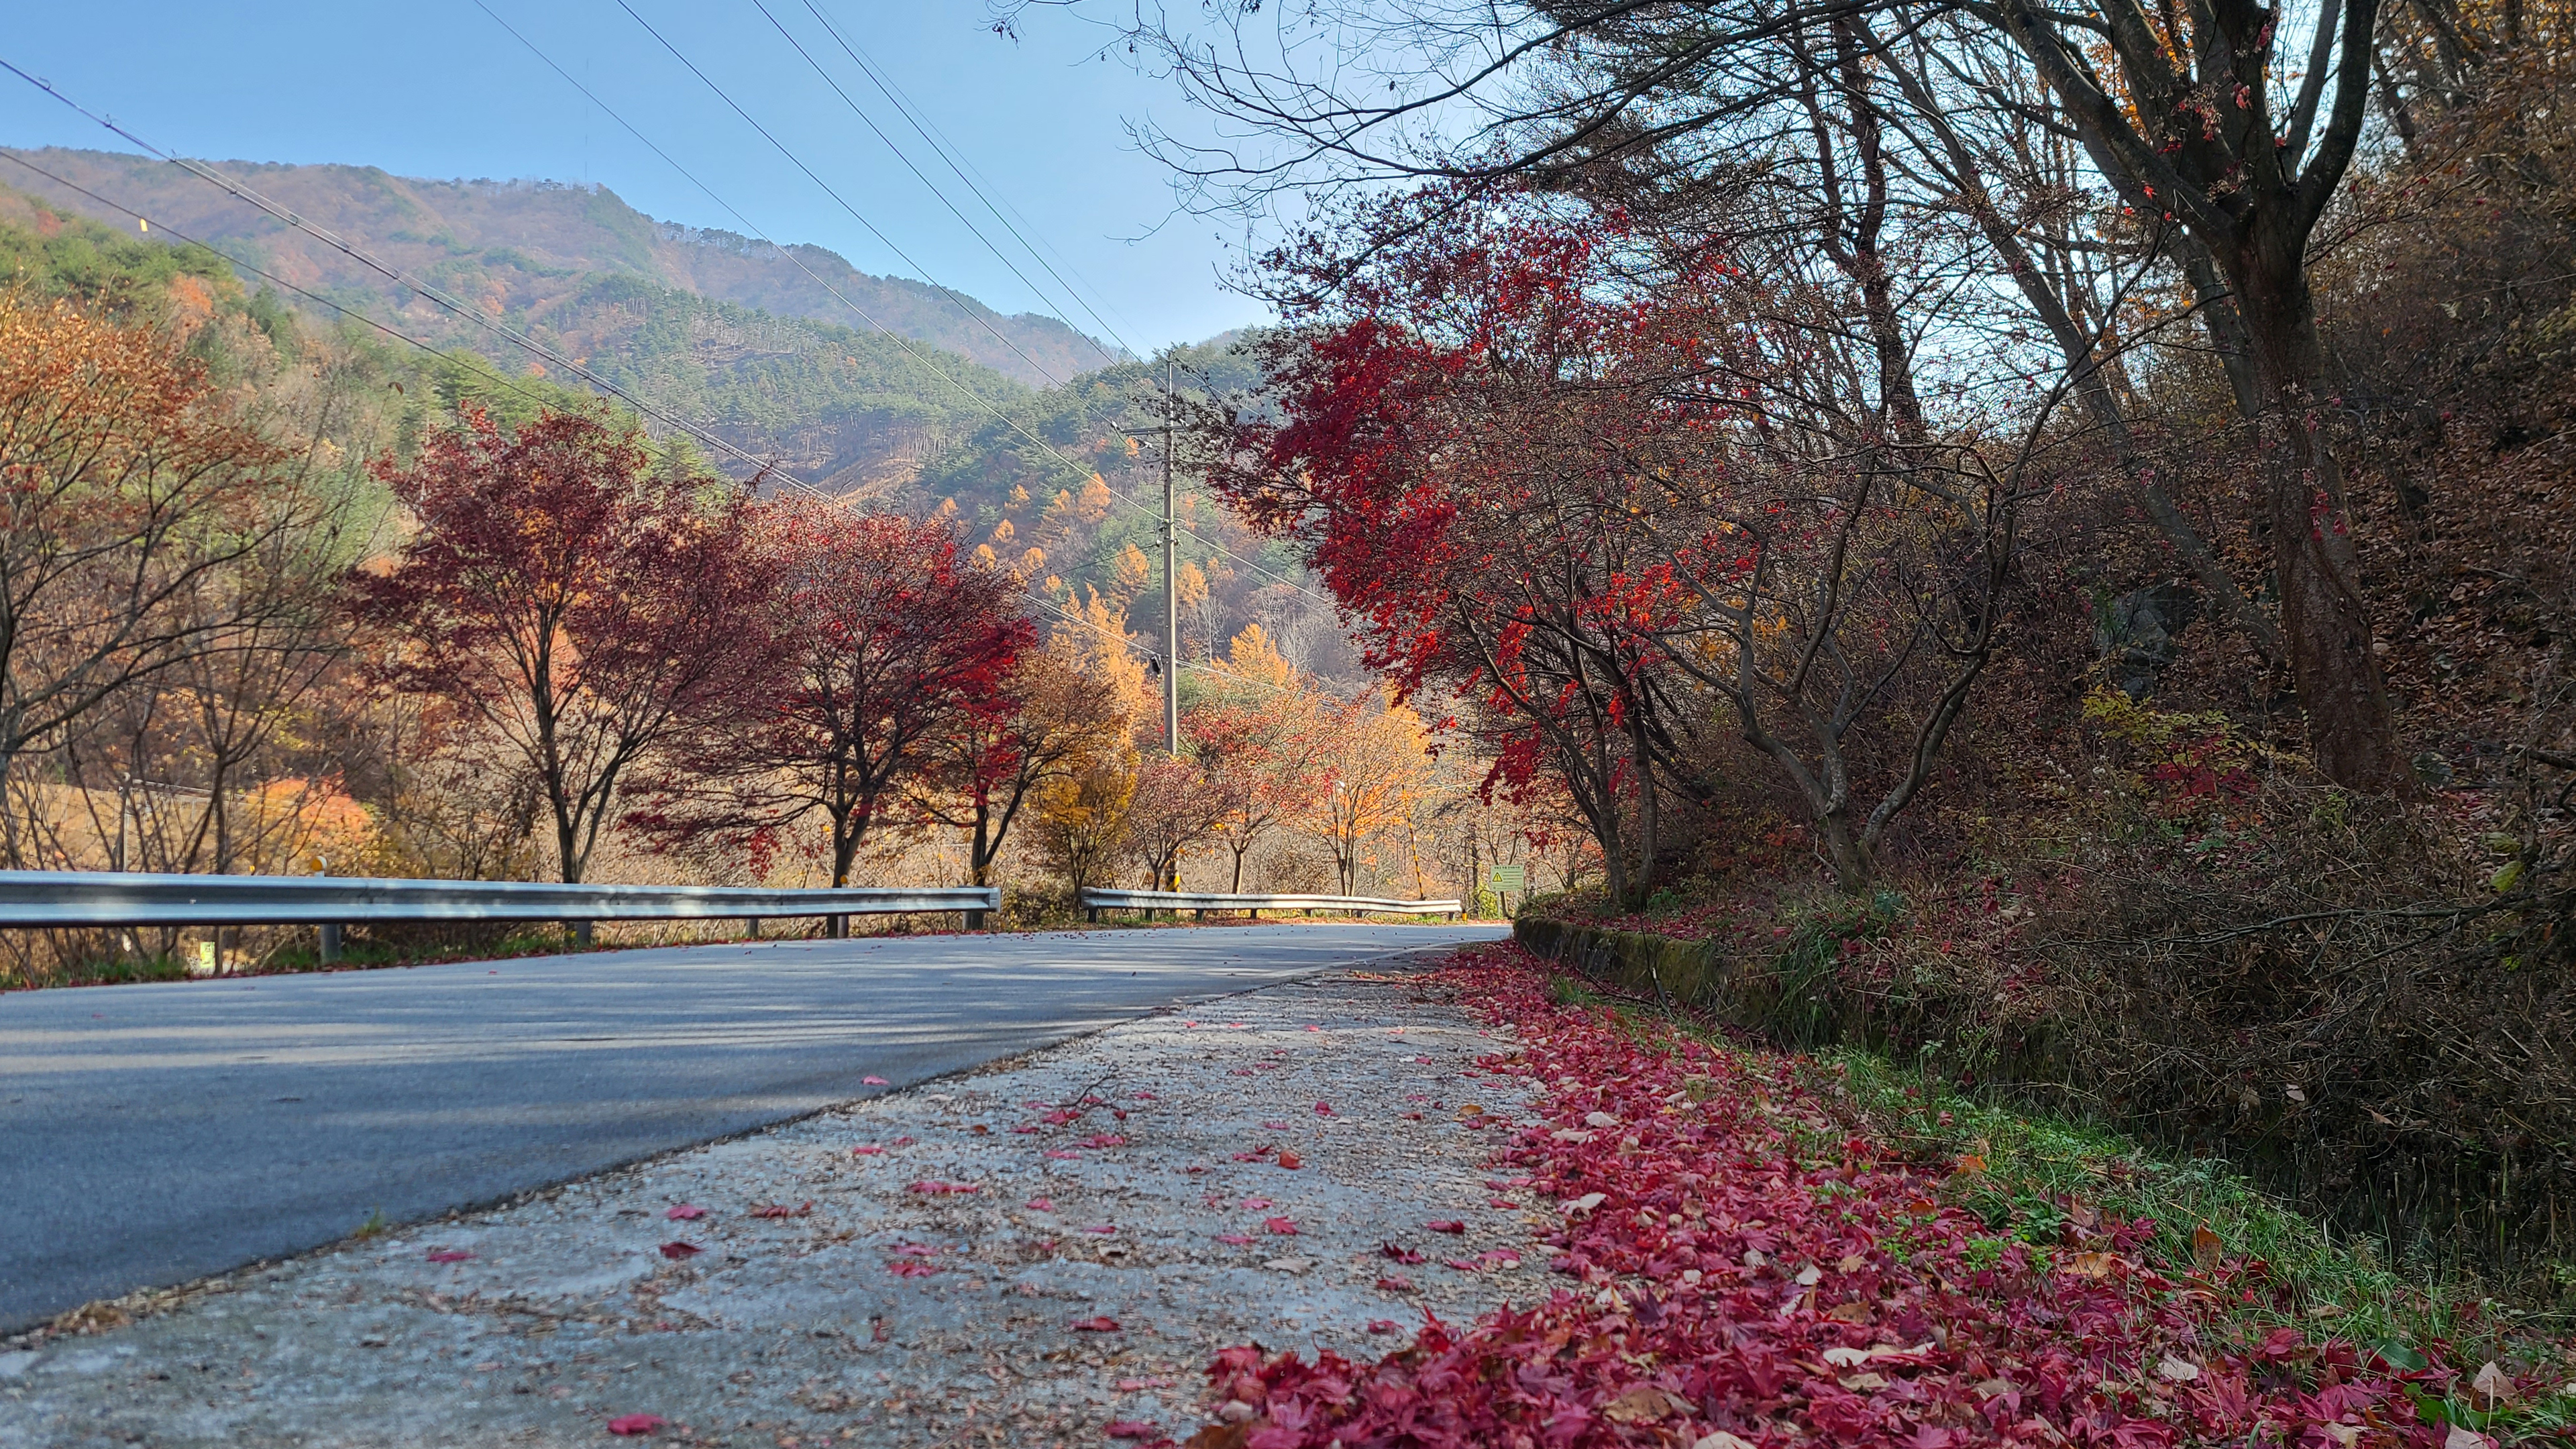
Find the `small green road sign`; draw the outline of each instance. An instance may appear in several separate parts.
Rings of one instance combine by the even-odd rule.
[[[1492,868],[1489,883],[1490,887],[1499,893],[1518,894],[1525,889],[1525,867],[1518,864],[1497,865]]]

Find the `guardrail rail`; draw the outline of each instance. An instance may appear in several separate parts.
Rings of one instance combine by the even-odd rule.
[[[36,928],[275,925],[320,926],[324,960],[338,956],[341,929],[348,924],[407,921],[567,921],[587,935],[588,922],[603,920],[825,917],[834,936],[845,935],[849,915],[963,912],[972,926],[1001,903],[996,887],[789,889],[395,879],[0,870],[0,927]]]
[[[1257,920],[1261,911],[1324,910],[1377,914],[1460,915],[1463,905],[1456,899],[1405,900],[1348,896],[1271,894],[1204,894],[1176,892],[1110,890],[1085,888],[1079,899],[1090,921],[1097,923],[1103,910],[1195,911],[1202,920],[1211,911],[1248,913]]]

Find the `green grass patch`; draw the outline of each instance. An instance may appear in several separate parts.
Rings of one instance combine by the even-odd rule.
[[[2155,1269],[2177,1276],[2194,1268],[2194,1233],[2206,1226],[2228,1256],[2262,1261],[2280,1291],[2267,1300],[2237,1305],[2237,1316],[2265,1327],[2294,1323],[2312,1336],[2334,1336],[2372,1347],[2458,1336],[2463,1293],[2427,1290],[2384,1263],[2371,1242],[2336,1237],[2324,1224],[2267,1196],[2227,1164],[2212,1160],[2175,1160],[2104,1128],[2055,1119],[1959,1095],[1879,1057],[1845,1049],[1816,1055],[1807,1074],[1812,1089],[1843,1095],[1883,1145],[1913,1161],[1981,1166],[1949,1177],[1944,1194],[1998,1232],[2045,1248],[2059,1244],[2070,1211],[2088,1208],[2108,1219],[2153,1219],[2156,1233],[2143,1255]]]

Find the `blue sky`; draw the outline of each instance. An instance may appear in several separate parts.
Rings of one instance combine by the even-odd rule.
[[[391,4],[277,0],[256,4],[90,3],[20,7],[0,41],[0,54],[167,150],[211,159],[372,164],[406,176],[596,181],[654,217],[740,230],[715,203],[594,107],[468,0]],[[1130,120],[1188,123],[1186,108],[1165,84],[1097,54],[1106,35],[1059,11],[1033,14],[1016,42],[992,34],[981,0],[813,0],[846,38],[907,96],[1055,252],[1049,259],[1139,351],[1194,340],[1261,318],[1260,308],[1219,284],[1245,241],[1240,228],[1175,212],[1164,169],[1127,139]],[[923,273],[1006,311],[1055,311],[1097,336],[1103,328],[1059,295],[1051,306],[993,256],[849,109],[749,0],[632,0],[628,2],[921,266],[908,266],[730,110],[611,0],[485,0],[502,16],[773,237],[828,245],[868,272]],[[1006,250],[1012,244],[797,0],[764,0],[864,108]],[[0,144],[131,148],[13,77],[0,73]],[[1017,253],[1018,268],[1051,294],[1057,283]]]

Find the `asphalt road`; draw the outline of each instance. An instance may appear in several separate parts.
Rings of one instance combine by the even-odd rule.
[[[1497,938],[1502,927],[1326,925],[812,941],[627,951],[313,975],[0,994],[0,1332],[22,1328],[91,1300],[178,1282],[338,1240],[376,1211],[397,1222],[509,1195],[1043,1046],[1174,1002],[1245,989],[1388,952]]]

